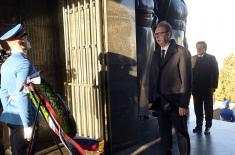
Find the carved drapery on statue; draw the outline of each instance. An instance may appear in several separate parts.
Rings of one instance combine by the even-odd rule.
[[[139,93],[139,115],[141,118],[149,115],[148,106],[148,94],[149,74],[149,70],[152,56],[156,45],[153,33],[158,21],[163,21],[163,20],[167,21],[171,24],[173,29],[173,33],[172,38],[180,45],[187,47],[187,41],[185,37],[187,16],[188,14],[187,8],[184,0],[136,0],[136,33],[137,55],[137,65]]]
[[[153,33],[152,28],[157,23],[158,19],[156,15],[157,9],[157,7],[156,0],[136,0],[136,32],[137,54],[137,72],[138,78],[139,109],[139,116],[148,116],[149,111],[148,110],[148,91],[149,71],[151,60],[151,58],[155,49],[155,42]]]
[[[187,41],[185,37],[186,27],[187,18],[188,12],[187,7],[184,1],[185,0],[157,0],[158,8],[157,17],[158,15],[159,21],[167,20],[166,21],[170,23],[173,29],[173,34],[172,36],[174,40],[175,38],[176,43],[183,46],[187,48]]]

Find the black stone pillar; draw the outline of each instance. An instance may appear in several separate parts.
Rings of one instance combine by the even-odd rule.
[[[107,3],[107,42],[108,48],[106,54],[105,54],[107,62],[107,80],[109,107],[110,126],[109,127],[109,137],[112,151],[116,151],[121,148],[129,146],[135,144],[138,137],[138,132],[137,123],[138,119],[137,115],[138,109],[137,84],[136,42],[135,17],[135,0],[125,0],[121,1],[109,0]]]

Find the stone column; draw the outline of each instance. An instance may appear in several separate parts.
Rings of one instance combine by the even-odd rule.
[[[138,108],[137,85],[137,78],[136,45],[136,39],[135,16],[135,0],[108,0],[107,3],[107,43],[107,50],[106,54],[107,66],[107,80],[109,107],[110,124],[109,129],[109,136],[111,147],[113,151],[119,150],[120,148],[135,144],[138,136],[138,129],[137,118]]]

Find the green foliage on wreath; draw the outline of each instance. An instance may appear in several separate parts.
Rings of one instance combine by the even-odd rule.
[[[57,115],[61,123],[61,126],[64,132],[68,134],[70,137],[74,137],[76,135],[77,127],[75,120],[72,115],[68,108],[60,96],[54,92],[54,91],[48,83],[44,80],[43,79],[41,84],[35,84],[36,89],[38,93],[44,97],[50,104],[53,109]],[[48,121],[48,119],[49,114],[47,110],[44,106],[43,106],[42,105],[41,110]],[[32,102],[37,103],[39,103],[40,100],[38,96],[34,98],[36,98],[36,102],[35,101],[35,100]],[[33,92],[31,92],[31,97],[32,99],[32,95],[37,95]]]

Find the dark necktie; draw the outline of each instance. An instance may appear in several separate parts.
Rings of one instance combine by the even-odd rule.
[[[163,61],[165,57],[165,50],[161,50],[161,60]]]

